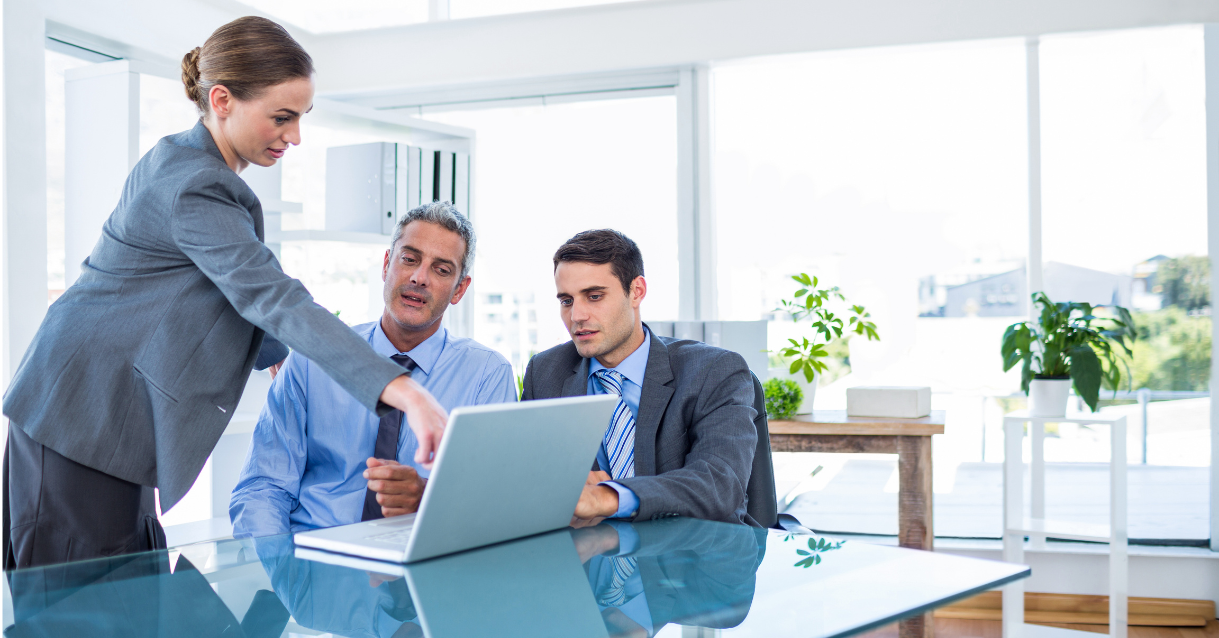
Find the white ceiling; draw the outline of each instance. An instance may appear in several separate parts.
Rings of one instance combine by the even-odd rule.
[[[393,94],[510,84],[519,81],[629,73],[798,52],[1041,35],[1053,33],[1219,22],[1219,2],[1210,0],[822,0],[653,0],[390,27],[343,33],[315,34],[298,25],[288,27],[317,60],[319,93],[349,99],[375,95],[382,106],[394,101]],[[50,31],[92,41],[98,49],[160,64],[172,76],[184,52],[202,43],[214,28],[240,15],[255,13],[271,16],[268,9],[304,0],[247,0],[264,8],[256,11],[235,0],[41,0]],[[587,2],[604,0],[518,0],[522,2]],[[366,7],[387,0],[358,0]]]

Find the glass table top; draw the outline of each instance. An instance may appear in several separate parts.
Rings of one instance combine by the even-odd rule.
[[[3,582],[4,636],[224,636],[258,638],[304,635],[375,637],[561,636],[566,637],[681,636],[681,625],[707,628],[699,635],[839,637],[869,630],[1030,575],[1026,566],[681,518],[633,524],[614,522],[583,529],[568,529],[408,565],[381,563],[294,547],[291,535],[202,543],[165,551],[9,572]]]

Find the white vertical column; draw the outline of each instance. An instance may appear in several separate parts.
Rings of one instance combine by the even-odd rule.
[[[1044,290],[1042,266],[1041,148],[1039,64],[1039,40],[1034,36],[1026,41],[1027,120],[1028,128],[1028,250],[1026,269],[1027,295]],[[1027,296],[1024,301],[1027,305],[1030,318],[1036,318],[1036,309]]]
[[[1219,272],[1216,267],[1219,256],[1219,24],[1207,24],[1204,28],[1204,58],[1206,137],[1206,169],[1207,191],[1208,247],[1212,272]],[[1219,403],[1215,399],[1219,385],[1219,329],[1219,322],[1212,322],[1211,393],[1210,421],[1211,425],[1210,504],[1210,546],[1213,551],[1219,551]],[[1219,298],[1219,278],[1211,276],[1211,293],[1212,303]]]
[[[121,60],[70,69],[65,74],[65,117],[66,133],[65,164],[65,282],[68,287],[80,276],[81,262],[90,254],[100,235],[102,226],[119,201],[126,178],[138,159],[139,143],[139,74],[132,69],[129,62]]]
[[[676,91],[677,105],[678,162],[678,237],[679,293],[678,321],[714,320],[718,317],[716,239],[716,232],[712,190],[713,114],[711,69],[705,65],[682,70]]]
[[[1003,561],[1011,563],[1024,563],[1024,533],[1011,530],[1023,528],[1023,468],[1022,445],[1024,420],[1017,417],[1005,417],[1003,421],[1004,446],[1003,541]],[[1024,583],[1022,579],[1002,587],[1002,638],[1022,638],[1024,625]]]
[[[1045,519],[1045,494],[1046,490],[1045,479],[1045,421],[1040,419],[1031,419],[1029,425],[1031,442],[1030,485],[1030,519]],[[1030,548],[1035,549],[1044,549],[1046,545],[1046,536],[1042,534],[1029,534]]]
[[[1127,638],[1129,578],[1128,557],[1127,422],[1124,416],[1111,424],[1110,499],[1110,558],[1109,562],[1110,602],[1109,625],[1112,638]]]
[[[47,304],[46,130],[45,117],[45,22],[39,3],[26,0],[3,0],[0,30],[3,82],[3,322],[3,372],[6,385],[45,315]]]

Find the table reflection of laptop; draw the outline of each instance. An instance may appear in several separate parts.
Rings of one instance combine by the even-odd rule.
[[[322,562],[348,567],[360,578],[367,578],[363,570],[375,570],[382,574],[405,577],[422,632],[429,638],[463,638],[483,636],[512,637],[567,637],[598,638],[609,636],[568,529],[408,565],[386,563],[299,547],[295,551],[296,559]],[[314,595],[314,606],[321,597]],[[313,582],[315,590],[321,583]]]
[[[618,399],[610,394],[541,401],[457,408],[452,413],[417,514],[375,520],[295,534],[295,545],[386,561],[412,562],[567,527]]]

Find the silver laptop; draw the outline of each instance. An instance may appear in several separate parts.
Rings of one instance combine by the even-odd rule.
[[[384,561],[412,562],[567,527],[619,397],[611,395],[589,396],[459,408],[452,411],[418,513],[295,534],[295,545]]]

